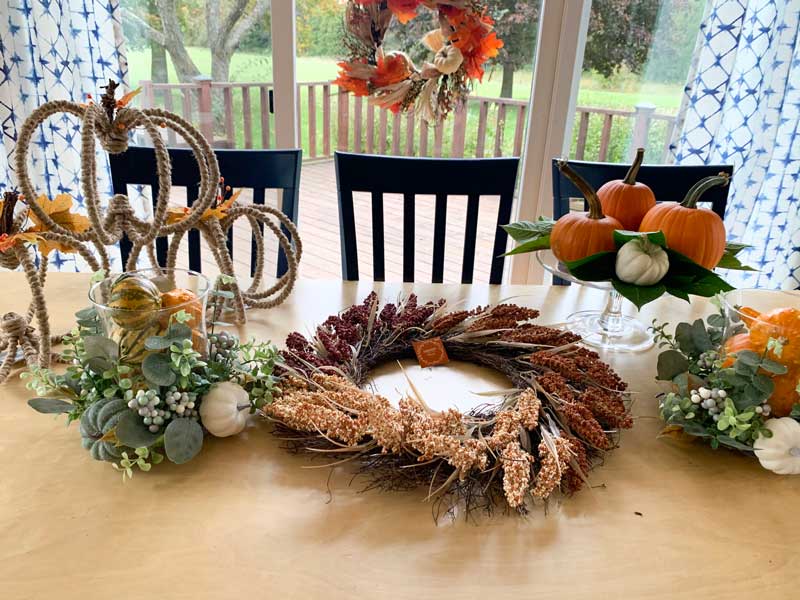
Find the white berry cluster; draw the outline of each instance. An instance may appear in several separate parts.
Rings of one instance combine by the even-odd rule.
[[[727,396],[726,390],[715,388],[710,389],[703,387],[699,388],[691,391],[690,399],[692,403],[706,409],[715,422],[719,420],[720,416],[724,409]],[[767,416],[771,413],[771,408],[769,404],[765,403],[755,408],[755,412]]]
[[[177,418],[188,417],[198,420],[199,414],[196,408],[196,394],[192,392],[179,392],[175,386],[171,387],[166,396],[166,399],[169,410],[173,412]]]
[[[163,403],[156,390],[145,390],[139,389],[128,402],[129,408],[137,410],[138,414],[143,417],[143,423],[150,431],[154,433],[158,432],[167,420],[172,416],[169,411],[157,407]]]

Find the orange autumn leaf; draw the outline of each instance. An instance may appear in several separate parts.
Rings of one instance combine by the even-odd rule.
[[[401,52],[392,52],[382,57],[378,56],[376,68],[374,76],[370,78],[370,82],[375,88],[379,88],[403,81],[409,77],[414,69],[408,56]]]
[[[238,190],[226,200],[215,207],[206,209],[201,217],[201,222],[212,218],[216,218],[220,220],[227,216],[227,212],[238,198],[242,190]],[[180,222],[186,219],[191,211],[190,207],[169,206],[167,209],[167,224],[170,225]]]
[[[401,24],[406,24],[411,20],[417,16],[417,10],[424,0],[388,0],[387,5],[388,8]],[[362,6],[373,5],[380,5],[383,0],[356,0],[357,4]]]
[[[35,233],[24,232],[10,235],[6,233],[0,234],[0,252],[6,252],[18,244],[25,242],[31,243],[36,242],[38,237]]]
[[[140,93],[143,88],[139,87],[123,95],[116,103],[117,108],[122,108],[126,106],[130,103],[132,99]]]
[[[351,92],[357,96],[365,96],[369,95],[368,80],[353,75],[353,63],[343,62],[339,62],[338,65],[340,69],[338,77],[332,82],[345,90]]]
[[[86,216],[71,211],[75,200],[68,194],[59,194],[52,200],[43,195],[38,198],[36,202],[49,217],[57,224],[72,232],[81,233],[87,230],[92,225]],[[39,251],[46,256],[54,250],[66,253],[74,253],[75,249],[68,245],[38,238]],[[33,224],[27,231],[33,233],[42,233],[50,230],[49,226],[41,221],[37,214],[31,211],[29,215]]]
[[[496,57],[503,46],[503,41],[499,39],[493,30],[494,20],[487,14],[482,15],[457,9],[453,9],[445,13],[454,30],[450,37],[450,42],[461,51],[464,58],[464,63],[468,77],[481,81],[484,73],[483,65],[490,59]]]

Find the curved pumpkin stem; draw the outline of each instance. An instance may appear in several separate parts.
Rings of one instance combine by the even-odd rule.
[[[601,204],[596,192],[588,182],[579,174],[564,160],[558,160],[556,164],[560,172],[576,186],[583,195],[589,206],[588,217],[595,220],[603,219],[605,216],[602,210]]]
[[[639,170],[642,164],[645,152],[644,148],[637,148],[635,158],[623,180],[623,183],[630,185],[635,185]]]
[[[729,184],[730,176],[726,173],[722,172],[715,176],[705,177],[692,186],[681,203],[681,206],[689,208],[696,208],[696,204],[704,193],[711,188],[718,186],[724,186]]]

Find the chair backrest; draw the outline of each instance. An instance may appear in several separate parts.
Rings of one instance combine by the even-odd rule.
[[[233,189],[252,189],[254,204],[265,204],[265,189],[282,189],[281,209],[296,225],[298,214],[299,184],[302,154],[300,149],[285,150],[215,150],[221,174]],[[156,174],[156,160],[153,148],[130,146],[126,152],[110,156],[113,189],[115,193],[127,194],[127,185],[149,185],[152,189],[152,196],[154,204],[159,190]],[[172,165],[172,186],[186,187],[187,203],[190,207],[198,197],[200,175],[198,166],[191,150],[170,148],[169,153]],[[189,269],[201,272],[200,232],[192,229],[188,234],[189,254]],[[161,264],[166,264],[167,238],[158,238],[156,242],[157,261]],[[277,269],[277,276],[281,277],[289,269],[284,250],[279,249]],[[130,242],[124,238],[121,243],[122,265],[126,263],[130,248]],[[257,250],[254,239],[251,243],[251,277],[255,267]],[[228,231],[228,250],[233,251],[233,229]],[[284,227],[282,232],[289,238],[289,233]]]
[[[391,157],[335,152],[335,160],[338,190],[341,245],[342,275],[345,280],[359,280],[353,192],[371,192],[373,275],[375,281],[385,281],[384,194],[403,194],[402,248],[403,252],[403,282],[414,282],[415,262],[415,200],[417,195],[434,195],[435,199],[432,282],[440,284],[443,280],[448,196],[467,196],[465,233],[462,262],[462,283],[472,283],[474,269],[480,196],[500,196],[490,271],[490,283],[499,284],[502,280],[507,233],[499,226],[510,222],[519,158],[457,159]]]
[[[658,202],[665,201],[681,201],[688,190],[700,179],[723,172],[732,175],[733,169],[732,165],[642,165],[636,180],[647,185],[652,189]],[[596,189],[611,180],[624,178],[630,166],[626,164],[573,161],[569,161],[569,165]],[[556,219],[570,211],[569,198],[581,198],[583,194],[558,170],[556,158],[552,160],[552,180],[554,203],[552,217]],[[709,202],[713,211],[724,218],[727,201],[729,186],[712,188],[703,195],[703,202]]]
[[[667,201],[681,201],[688,190],[700,179],[724,172],[732,176],[733,170],[732,165],[641,165],[636,180],[650,186],[658,202]],[[612,180],[624,178],[630,166],[629,164],[571,161],[567,163],[595,189]],[[558,170],[557,159],[552,159],[553,218],[557,219],[570,211],[570,198],[582,198],[582,193]],[[730,186],[712,188],[704,194],[701,204],[710,203],[712,210],[724,219]],[[553,281],[555,285],[570,285],[567,281],[554,276]]]

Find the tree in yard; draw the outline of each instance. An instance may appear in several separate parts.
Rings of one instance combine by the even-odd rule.
[[[245,35],[253,25],[262,20],[269,5],[269,0],[231,0],[224,2],[213,0],[206,0],[203,13],[206,33],[206,44],[211,52],[211,76],[214,81],[229,81],[229,75],[231,58]],[[150,41],[162,47],[169,53],[180,81],[188,82],[201,73],[187,50],[181,12],[185,8],[176,0],[151,0],[155,6],[158,19],[158,24],[148,15],[141,16],[135,8],[126,9],[123,14],[123,19],[133,22]],[[227,8],[227,14],[223,14],[223,8]]]
[[[495,61],[502,67],[502,77],[500,97],[509,98],[513,97],[513,84],[514,72],[532,63],[538,29],[538,21],[540,0],[490,0],[488,4],[490,13],[494,16],[497,35],[503,40],[504,45]]]

